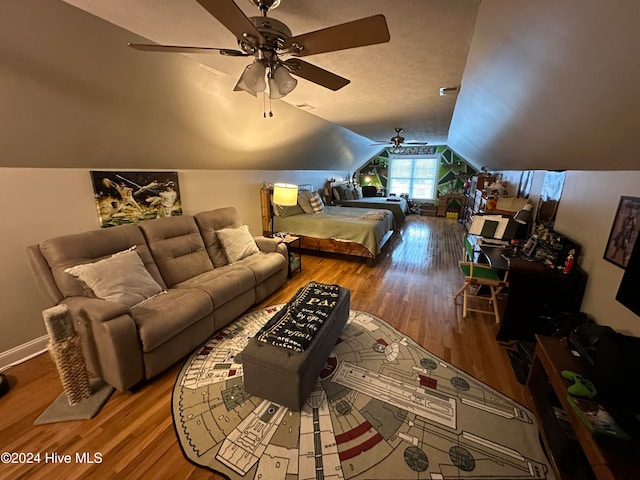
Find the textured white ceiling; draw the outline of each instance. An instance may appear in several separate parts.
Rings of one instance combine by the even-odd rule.
[[[432,144],[445,144],[457,96],[441,97],[438,88],[460,85],[473,29],[479,0],[282,0],[279,7],[269,12],[269,16],[288,24],[293,36],[380,13],[386,16],[391,38],[389,43],[305,57],[307,61],[349,79],[351,83],[339,91],[333,92],[302,79],[295,90],[284,99],[291,105],[310,105],[309,112],[373,140],[387,140],[394,135],[394,128],[403,127],[406,140],[426,141]],[[67,2],[156,43],[164,44],[237,48],[236,38],[194,0],[64,0]],[[223,57],[215,53],[191,55],[194,59],[236,80],[250,59]],[[236,4],[249,16],[256,16],[260,13],[250,0],[236,0]],[[141,53],[141,55],[173,55],[162,53]],[[228,95],[248,95],[242,91]]]
[[[284,0],[270,15],[286,23],[296,35],[382,12],[387,20],[392,41],[383,44],[307,57],[307,61],[352,80],[348,86],[334,93],[302,79],[284,102],[274,101],[274,121],[262,121],[262,99],[231,90],[249,59],[223,57],[213,54],[191,56],[138,52],[122,46],[145,39],[158,43],[236,48],[236,38],[194,0],[67,0],[63,3],[40,0],[4,0],[0,23],[0,72],[2,116],[7,118],[0,136],[8,140],[11,148],[5,152],[3,164],[38,166],[63,159],[62,166],[118,166],[175,165],[175,155],[183,155],[185,168],[353,169],[377,150],[369,142],[390,139],[396,126],[405,128],[405,139],[447,145],[478,168],[485,165],[491,170],[554,169],[595,170],[640,170],[640,96],[637,91],[640,80],[640,3],[636,0],[364,0]],[[24,125],[39,132],[38,143],[14,140],[25,131]],[[258,13],[250,0],[235,0],[248,16]],[[461,85],[460,94],[441,97],[438,88]],[[77,115],[88,107],[97,109],[90,119]],[[97,18],[65,4],[76,6]],[[309,111],[295,105],[310,105]]]

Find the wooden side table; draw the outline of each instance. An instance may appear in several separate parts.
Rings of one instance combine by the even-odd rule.
[[[285,237],[281,237],[287,248],[288,256],[288,277],[291,278],[295,272],[301,272],[302,265],[300,252],[301,246],[301,237],[289,234],[288,233]]]

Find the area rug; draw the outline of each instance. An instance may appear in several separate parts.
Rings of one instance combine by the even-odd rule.
[[[234,480],[380,479],[389,480],[444,479],[553,479],[553,473],[541,447],[535,418],[531,411],[432,354],[382,320],[366,312],[351,310],[348,322],[302,411],[297,412],[244,392],[241,353],[247,341],[283,305],[277,305],[246,314],[214,337],[188,360],[178,376],[172,395],[172,408],[175,428],[184,454],[191,461]]]

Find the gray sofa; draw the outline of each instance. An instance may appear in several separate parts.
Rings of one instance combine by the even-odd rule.
[[[254,239],[259,251],[231,263],[227,259],[228,245],[222,245],[220,230],[237,229],[243,225],[234,207],[227,207],[195,214],[160,218],[133,225],[125,225],[53,238],[27,248],[31,268],[49,306],[64,304],[68,306],[83,345],[83,353],[89,370],[120,391],[126,390],[144,379],[150,379],[192,351],[215,332],[225,326],[283,285],[287,278],[287,250],[281,239],[260,237]],[[75,269],[110,264],[113,259],[129,258],[120,255],[133,247],[142,277],[151,277],[159,292],[134,305],[127,305],[94,293],[99,288],[89,289],[86,283],[75,277]],[[123,293],[137,295],[137,287],[144,284],[126,268],[107,275],[98,275],[98,281],[132,282],[133,286]],[[106,258],[108,262],[95,263]]]

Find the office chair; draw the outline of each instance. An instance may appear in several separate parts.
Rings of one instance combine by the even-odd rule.
[[[467,316],[467,311],[472,311],[495,315],[496,323],[500,323],[500,315],[498,306],[497,295],[504,289],[508,287],[507,279],[508,271],[502,280],[497,272],[489,265],[475,262],[475,252],[473,246],[466,235],[464,236],[463,260],[459,262],[460,269],[465,277],[465,282],[462,287],[458,290],[454,296],[454,303],[457,303],[457,299],[461,294],[463,297],[463,318]],[[470,294],[477,298],[488,300],[491,310],[487,309],[472,308],[468,306],[468,302],[469,290],[473,287],[479,289],[483,286],[488,287],[490,291],[490,297],[486,297],[475,294]]]

